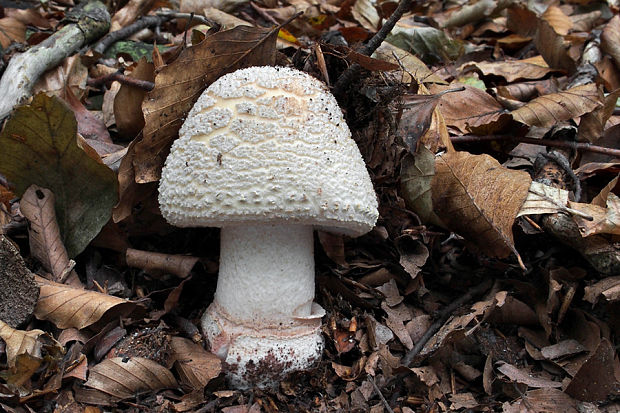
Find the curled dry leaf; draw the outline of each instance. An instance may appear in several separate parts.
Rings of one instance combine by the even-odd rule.
[[[142,103],[148,91],[127,84],[123,84],[114,98],[114,117],[120,135],[124,137],[133,139],[142,129],[145,123],[142,111]],[[154,82],[155,78],[153,63],[147,62],[146,58],[142,57],[137,64],[129,76],[132,78]]]
[[[222,363],[220,359],[212,353],[208,352],[201,346],[194,343],[190,340],[182,337],[173,337],[170,344],[172,351],[171,358],[174,364],[182,384],[193,389],[201,389],[221,373],[222,367]]]
[[[573,27],[573,22],[559,7],[551,5],[545,11],[541,17],[544,20],[552,27],[557,34],[564,36],[568,34]]]
[[[16,359],[18,355],[25,354],[38,358],[42,358],[42,349],[44,342],[40,337],[44,335],[47,343],[56,343],[61,350],[62,346],[54,340],[45,332],[37,329],[28,331],[14,329],[0,319],[0,338],[5,341],[6,347],[7,362],[10,367],[15,366]]]
[[[534,39],[534,43],[537,49],[551,68],[563,70],[569,73],[574,73],[576,65],[575,62],[568,53],[569,46],[565,41],[563,36],[557,33],[547,21],[538,18],[536,33]]]
[[[245,26],[238,26],[233,29],[213,34],[197,45],[184,49],[176,60],[160,69],[155,78],[155,87],[148,94],[142,106],[145,122],[142,139],[134,146],[135,156],[133,163],[136,183],[146,183],[158,180],[169,146],[176,135],[184,118],[206,86],[224,74],[237,69],[250,66],[271,65],[275,64],[275,46],[278,30]]]
[[[589,220],[577,215],[573,216],[573,220],[577,223],[581,235],[585,237],[596,234],[607,234],[620,235],[620,198],[613,193],[609,193],[606,202],[606,208],[597,205],[573,202],[569,202],[570,207],[584,213],[594,219]]]
[[[84,385],[110,395],[114,399],[120,400],[133,397],[137,394],[147,391],[157,391],[163,389],[178,387],[178,383],[170,371],[161,365],[149,359],[138,357],[134,357],[127,360],[121,357],[115,357],[103,361],[90,369],[88,381]]]
[[[596,84],[592,83],[572,88],[562,92],[538,97],[525,105],[511,112],[514,119],[530,126],[550,127],[561,121],[568,120],[585,114],[602,105],[602,96]]]
[[[620,276],[615,276],[613,277],[608,277],[592,285],[585,287],[584,292],[584,299],[592,304],[596,304],[601,296],[607,301],[614,302],[620,300]]]
[[[35,277],[40,287],[40,296],[35,309],[35,315],[38,319],[52,321],[59,329],[72,328],[82,329],[95,323],[109,310],[114,309],[126,314],[135,309],[135,304],[127,300],[93,291],[83,290],[52,282],[39,277]]]
[[[519,80],[536,79],[540,79],[546,76],[555,70],[548,67],[535,64],[528,61],[518,60],[508,61],[488,62],[480,62],[466,63],[460,67],[460,70],[466,71],[469,70],[475,70],[486,76],[490,75],[503,77],[506,81],[511,83]]]
[[[569,191],[543,184],[543,183],[532,181],[528,192],[527,197],[519,211],[517,216],[544,214],[552,214],[564,209],[568,203]]]
[[[505,258],[512,252],[519,257],[514,245],[512,230],[513,223],[527,195],[531,180],[527,172],[511,170],[503,167],[494,159],[487,155],[474,155],[464,152],[453,152],[436,157],[436,173],[432,183],[432,195],[435,212],[449,228],[463,236],[473,250],[479,250],[492,257]]]
[[[620,67],[620,15],[616,15],[609,21],[603,30],[603,32],[601,35],[601,47],[603,51],[610,55],[613,59],[616,67]]]
[[[529,387],[540,388],[557,388],[562,387],[562,383],[558,381],[555,381],[544,378],[535,377],[532,373],[505,362],[499,362],[497,369],[511,380],[528,385]]]
[[[30,222],[29,231],[29,241],[31,253],[43,266],[45,270],[51,272],[55,280],[61,282],[66,269],[69,263],[69,259],[61,238],[59,228],[57,222],[54,208],[55,198],[54,194],[49,190],[35,185],[31,185],[24,194],[20,202],[20,209],[25,218]]]

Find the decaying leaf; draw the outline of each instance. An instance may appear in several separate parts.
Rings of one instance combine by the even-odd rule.
[[[120,298],[96,292],[71,287],[46,280],[40,277],[35,277],[40,287],[40,296],[35,309],[35,315],[38,319],[51,321],[60,329],[75,327],[74,328],[81,329],[96,323],[109,310],[114,309],[127,315],[135,308],[135,304]]]
[[[417,83],[428,82],[444,84],[447,83],[434,73],[418,58],[414,55],[387,42],[383,42],[373,54],[372,57],[396,64],[402,65],[403,75],[402,81],[407,84],[417,82]]]
[[[616,65],[616,67],[620,67],[620,15],[616,15],[607,23],[601,35],[601,48],[611,56]]]
[[[61,238],[54,210],[55,196],[50,190],[33,185],[31,185],[26,191],[21,199],[20,206],[22,213],[30,222],[29,233],[29,240],[31,251],[34,257],[38,259],[46,270],[52,273],[56,281],[62,282],[69,263],[69,259]]]
[[[76,121],[72,112],[57,98],[38,94],[30,105],[18,107],[6,124],[0,136],[0,170],[15,187],[15,193],[21,196],[32,183],[51,190],[56,196],[56,216],[69,257],[73,257],[83,250],[110,218],[112,207],[117,201],[117,181],[113,171],[92,159],[77,145],[76,134]]]
[[[123,84],[120,88],[114,99],[114,117],[120,135],[127,138],[135,138],[145,125],[144,115],[142,111],[142,103],[147,93],[145,90],[125,84]],[[154,82],[155,78],[154,69],[154,65],[150,63],[144,57],[138,61],[130,76],[132,78]]]
[[[158,180],[169,147],[176,135],[184,118],[204,89],[215,80],[224,74],[247,66],[273,65],[275,61],[275,46],[278,30],[258,27],[238,26],[233,29],[213,34],[197,45],[185,49],[176,60],[160,69],[155,78],[155,88],[147,95],[142,106],[145,120],[142,140],[135,145],[135,157],[133,161],[136,182],[146,183]]]
[[[543,413],[557,411],[568,413],[578,413],[577,406],[577,401],[573,399],[561,390],[553,388],[541,388],[528,391],[518,400],[513,403],[505,402],[502,407],[504,413]]]
[[[602,105],[602,100],[600,92],[596,84],[591,83],[572,88],[562,92],[539,97],[529,102],[525,105],[511,112],[515,120],[531,126],[550,127],[561,121],[563,121],[580,116]]]
[[[531,180],[527,172],[511,170],[501,167],[497,161],[488,155],[474,155],[464,152],[455,152],[437,156],[435,166],[436,172],[432,182],[432,196],[434,209],[447,227],[465,237],[471,247],[494,257],[506,257],[512,252],[519,257],[514,245],[511,227],[526,197]]]
[[[618,390],[618,382],[614,373],[614,357],[616,357],[616,353],[612,345],[607,339],[603,339],[597,348],[582,365],[565,390],[567,394],[579,400],[591,402],[603,401],[608,397],[610,393]]]
[[[171,361],[174,361],[176,369],[182,384],[192,389],[201,389],[205,386],[213,379],[219,375],[222,369],[222,363],[220,359],[212,353],[207,352],[203,347],[194,343],[190,340],[182,337],[173,337],[171,340]]]
[[[602,207],[598,205],[572,202],[569,202],[570,207],[579,211],[593,218],[592,220],[579,216],[572,217],[579,227],[580,234],[585,237],[595,234],[607,234],[620,235],[620,198],[613,193],[609,193],[606,202],[606,208]]]
[[[116,400],[120,400],[132,397],[142,392],[149,391],[156,391],[169,388],[175,388],[179,386],[176,380],[170,371],[161,365],[149,359],[138,357],[134,357],[127,359],[120,357],[106,359],[90,369],[88,381],[83,385],[98,390],[109,395]]]
[[[620,276],[613,277],[607,277],[600,281],[592,285],[585,287],[584,292],[584,299],[592,304],[596,304],[601,296],[607,301],[614,302],[620,300]]]
[[[498,365],[497,369],[511,380],[528,385],[529,387],[538,388],[558,388],[563,386],[561,382],[539,377],[526,370],[517,367],[508,363],[500,362]]]
[[[401,164],[401,193],[408,207],[418,215],[423,222],[429,224],[433,223],[440,226],[445,227],[440,218],[435,214],[432,201],[431,185],[435,172],[435,156],[425,147],[421,145],[417,154],[413,155],[409,154],[404,157]]]
[[[38,358],[42,358],[42,353],[43,341],[39,340],[40,335],[45,335],[50,342],[54,340],[41,330],[36,329],[34,330],[26,331],[14,329],[0,319],[0,336],[6,345],[7,362],[11,367],[15,365],[16,359],[18,355],[25,354]],[[60,348],[62,348],[59,343],[57,343]]]
[[[518,216],[555,213],[566,208],[568,203],[569,191],[543,184],[532,180],[527,197],[517,215]]]
[[[476,70],[486,76],[490,75],[503,77],[509,82],[513,82],[526,79],[541,79],[555,70],[545,66],[538,65],[527,61],[518,60],[514,61],[507,60],[496,62],[478,62],[466,63],[459,68],[464,71],[471,70]]]

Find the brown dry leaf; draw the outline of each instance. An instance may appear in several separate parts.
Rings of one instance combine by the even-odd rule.
[[[518,217],[520,216],[544,214],[552,214],[564,209],[568,205],[569,191],[543,184],[532,180],[527,197],[517,215]]]
[[[445,84],[446,82],[429,69],[424,62],[414,55],[387,42],[383,42],[373,54],[372,57],[403,66],[403,70],[402,81],[407,84],[412,83],[432,82],[433,83]]]
[[[502,105],[486,92],[480,89],[470,86],[464,86],[466,90],[457,92],[444,94],[441,98],[438,107],[448,126],[456,128],[461,133],[469,133],[472,128],[478,128],[484,126],[488,129],[482,134],[489,134],[501,128],[507,120],[507,116]],[[433,93],[437,93],[447,87],[434,85],[429,88]],[[453,85],[452,88],[462,85]]]
[[[86,83],[88,75],[88,71],[81,59],[79,53],[67,58],[56,68],[46,72],[36,83],[33,89],[33,95],[40,92],[51,93],[57,96],[63,96],[66,87],[70,87],[75,96],[82,98],[87,87]]]
[[[570,45],[565,42],[563,36],[557,34],[551,25],[547,21],[539,19],[535,36],[534,41],[536,48],[550,67],[554,69],[558,69],[563,70],[569,73],[574,73],[576,65],[575,62],[568,53]]]
[[[601,280],[592,285],[585,287],[583,299],[594,305],[596,304],[601,296],[605,298],[607,301],[614,302],[620,300],[620,276],[613,277],[608,277]]]
[[[51,272],[57,282],[62,282],[68,275],[69,258],[61,237],[59,228],[56,219],[54,206],[55,200],[54,194],[49,190],[32,184],[25,192],[21,199],[20,205],[20,209],[25,218],[31,223],[28,230],[31,253],[43,266],[45,270]]]
[[[197,45],[184,49],[176,60],[160,69],[155,78],[155,87],[146,97],[142,107],[146,123],[143,130],[143,138],[135,146],[135,157],[133,162],[136,182],[141,183],[153,182],[159,179],[161,169],[171,143],[177,134],[184,118],[204,89],[211,83],[224,74],[244,67],[266,65],[273,65],[275,61],[275,46],[278,30],[258,27],[238,26],[233,29],[213,34]]]
[[[542,388],[526,392],[521,398],[513,403],[505,402],[502,407],[504,413],[544,413],[553,412],[578,413],[577,406],[577,401],[572,398],[562,391],[554,388]]]
[[[581,119],[578,129],[578,137],[580,141],[587,141],[593,144],[603,137],[607,122],[612,115],[616,107],[616,103],[620,95],[620,89],[617,89],[603,98],[603,105],[584,115]]]
[[[620,68],[620,15],[615,15],[606,25],[601,35],[601,49],[611,56],[617,68]]]
[[[573,22],[559,7],[551,5],[545,11],[542,15],[541,18],[547,22],[554,30],[558,34],[563,36],[568,34],[573,27]]]
[[[402,159],[400,172],[401,180],[401,195],[405,201],[408,208],[415,212],[424,223],[428,224],[432,223],[441,227],[445,227],[441,220],[435,213],[432,202],[431,183],[433,179],[435,171],[435,158],[432,152],[428,150],[425,146],[420,146],[419,151],[413,156],[409,153]]]
[[[196,344],[190,340],[182,337],[172,337],[170,344],[172,352],[171,357],[171,362],[174,361],[176,369],[182,384],[192,389],[201,389],[221,373],[222,367],[222,363],[220,359],[212,353],[208,352],[201,346]]]
[[[570,207],[591,216],[594,220],[588,220],[575,214],[572,219],[578,224],[580,234],[584,237],[596,234],[607,234],[620,235],[620,198],[613,193],[609,193],[606,203],[606,209],[598,205],[569,202]]]
[[[156,2],[156,0],[130,0],[124,7],[114,13],[111,22],[109,31],[112,32],[116,31],[128,25],[141,15],[146,15]]]
[[[132,139],[137,136],[144,126],[145,123],[142,111],[142,103],[148,91],[125,84],[123,84],[114,99],[114,116],[119,133],[123,137]],[[152,82],[155,80],[154,65],[149,63],[144,56],[138,62],[129,77]]]
[[[168,273],[173,274],[181,278],[186,278],[189,274],[194,266],[200,258],[191,256],[168,254],[137,250],[128,248],[126,252],[126,260],[128,266],[143,269],[148,273],[154,275],[159,275],[163,273]]]
[[[128,358],[116,357],[114,358],[106,359],[90,369],[88,381],[84,385],[107,394],[118,400],[134,397],[136,394],[147,391],[157,391],[163,389],[178,387],[178,384],[170,371],[161,365],[149,359],[138,357]]]
[[[401,137],[411,153],[415,153],[422,137],[426,134],[431,124],[432,116],[436,109],[442,94],[429,94],[425,87],[419,94],[403,96],[403,110],[396,134]],[[424,146],[438,147],[437,142],[429,142],[429,145]]]
[[[376,32],[379,27],[381,22],[381,18],[378,13],[373,2],[369,0],[356,0],[355,3],[351,9],[351,13],[354,19],[363,27],[370,32]]]
[[[614,348],[607,339],[602,339],[597,349],[582,365],[565,390],[567,394],[581,401],[596,402],[605,400],[611,392],[618,389],[618,382],[614,374],[614,358],[616,354]]]
[[[555,71],[548,67],[539,65],[523,60],[505,60],[507,61],[489,62],[478,62],[466,63],[458,69],[464,71],[473,69],[481,73],[486,76],[491,75],[503,77],[508,82],[514,82],[519,80],[534,79],[540,79]]]
[[[0,338],[6,343],[6,354],[9,367],[15,366],[17,356],[21,354],[27,354],[40,359],[42,355],[41,351],[43,344],[38,338],[42,335],[48,335],[44,331],[36,329],[34,330],[26,331],[14,329],[4,322],[5,321],[0,320]]]
[[[400,341],[407,349],[411,350],[414,345],[408,331],[405,326],[405,322],[406,322],[412,319],[411,313],[405,304],[400,304],[394,307],[389,307],[385,301],[381,303],[381,308],[386,312],[387,316],[385,323],[392,331],[397,336]]]
[[[511,364],[499,361],[497,368],[500,372],[507,376],[510,380],[528,385],[529,387],[540,388],[557,388],[562,387],[562,382],[537,377],[529,371],[517,367]]]
[[[26,29],[26,25],[17,19],[13,17],[5,17],[0,19],[0,46],[5,49],[13,42],[21,43],[25,42]]]
[[[511,112],[514,119],[527,125],[532,126],[549,127],[554,125],[559,122],[571,119],[577,117],[589,112],[602,105],[602,96],[596,84],[591,83],[572,88],[562,92],[538,97],[520,108]]]
[[[106,126],[103,121],[103,120],[87,109],[75,95],[69,86],[65,84],[64,93],[64,100],[74,112],[78,126],[78,133],[82,135],[85,138],[112,144],[112,140]]]
[[[537,27],[537,17],[535,13],[522,4],[515,4],[515,5],[507,9],[507,18],[506,25],[508,29],[521,36],[526,37],[531,37],[535,35]]]
[[[541,354],[548,360],[552,360],[575,355],[587,351],[580,343],[573,339],[569,339],[567,340],[563,340],[555,344],[543,347],[540,350]]]
[[[109,310],[114,309],[127,313],[135,308],[135,304],[127,300],[93,291],[74,288],[66,285],[55,283],[40,277],[35,277],[40,287],[40,296],[35,309],[35,315],[38,319],[52,321],[59,329],[72,328],[82,329],[95,323]]]
[[[520,259],[513,242],[512,227],[517,214],[526,198],[531,181],[530,175],[523,171],[510,170],[501,166],[496,160],[487,155],[474,155],[464,152],[453,152],[436,157],[436,172],[432,184],[432,196],[435,212],[450,229],[465,237],[472,249],[479,250],[492,257],[505,258],[512,252]]]

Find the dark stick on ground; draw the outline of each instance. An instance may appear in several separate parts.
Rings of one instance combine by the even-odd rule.
[[[87,84],[93,87],[99,87],[104,84],[114,81],[118,81],[119,83],[139,88],[147,91],[151,91],[155,86],[154,82],[147,81],[134,78],[130,77],[118,72],[96,78],[92,78],[88,79]]]
[[[461,143],[472,143],[490,141],[509,140],[524,143],[569,149],[580,151],[599,153],[611,156],[620,157],[620,150],[616,149],[593,145],[589,143],[582,142],[560,141],[522,137],[507,135],[483,135],[479,136],[473,135],[468,135],[464,136],[451,137],[451,141],[456,144]]]
[[[405,12],[409,10],[414,0],[400,0],[398,6],[392,14],[386,21],[378,32],[369,40],[367,44],[360,48],[357,52],[367,56],[370,56],[381,44],[394,27],[397,22]],[[361,66],[355,63],[342,73],[334,85],[332,92],[338,99],[361,70]]]
[[[492,281],[489,279],[474,287],[469,290],[463,295],[448,305],[439,312],[437,320],[430,326],[420,340],[416,344],[413,349],[408,352],[401,361],[401,364],[406,367],[409,367],[414,359],[420,352],[433,335],[437,332],[450,316],[455,311],[460,307],[488,290],[492,285]]]
[[[128,38],[139,31],[147,27],[159,25],[173,17],[172,15],[160,16],[158,15],[154,16],[150,15],[148,16],[144,16],[133,23],[119,30],[107,34],[93,47],[93,51],[103,54],[107,48],[117,41]]]

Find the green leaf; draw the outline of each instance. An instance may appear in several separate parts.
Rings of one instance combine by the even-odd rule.
[[[55,210],[65,246],[70,256],[73,257],[80,253],[99,232],[111,216],[111,211],[117,200],[117,180],[114,172],[105,165],[90,157],[80,148],[76,137],[77,125],[73,112],[59,99],[38,93],[30,105],[21,106],[16,109],[0,134],[0,171],[12,184],[17,195],[21,196],[30,185],[35,184],[51,190],[56,198]]]

